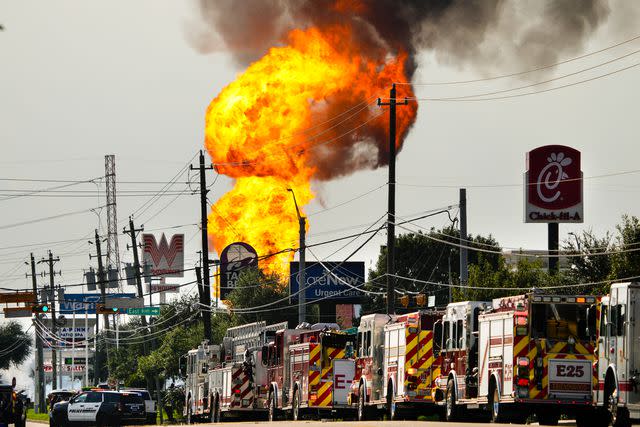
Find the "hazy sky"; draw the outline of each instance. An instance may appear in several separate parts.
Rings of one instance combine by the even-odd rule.
[[[104,174],[104,154],[115,154],[119,181],[169,181],[203,146],[204,111],[212,98],[241,71],[223,47],[207,56],[196,52],[187,40],[187,30],[198,16],[193,3],[172,1],[46,2],[1,0],[0,5],[0,54],[2,58],[0,76],[0,178],[90,179]],[[402,216],[457,203],[458,187],[468,187],[468,233],[492,235],[506,248],[545,249],[546,225],[523,224],[522,184],[526,152],[543,144],[566,144],[581,150],[585,178],[637,169],[640,152],[637,102],[640,85],[640,68],[633,68],[606,78],[533,96],[481,102],[421,102],[416,123],[398,157],[398,215]],[[4,227],[24,221],[92,208],[104,204],[104,185],[85,184],[67,189],[94,191],[95,197],[26,197],[0,201],[0,287],[23,288],[31,285],[24,277],[29,251],[41,258],[50,247],[61,259],[62,283],[81,282],[83,270],[93,263],[86,254],[94,249],[81,239],[91,236],[95,227],[106,228],[106,212],[85,213],[22,226]],[[639,214],[640,173],[584,181],[584,225],[560,225],[560,239],[565,239],[568,232],[591,228],[598,234],[614,229],[622,214]],[[349,204],[310,217],[310,243],[359,231],[386,213],[386,189],[382,188]],[[527,80],[511,79],[452,86],[416,86],[418,96],[432,98],[490,92],[568,74],[640,49],[640,40],[560,67],[553,72],[529,75]],[[380,169],[313,186],[319,197],[305,209],[310,213],[341,203],[387,182],[387,169]],[[174,197],[164,197],[135,219],[149,230],[199,221],[199,197],[183,196],[156,215]],[[585,51],[594,51],[638,35],[637,18],[613,1],[609,21],[590,38]],[[443,57],[423,51],[414,82],[453,81],[485,77],[487,72],[468,65],[462,69],[442,63]],[[638,54],[624,60],[532,89],[540,90],[600,75],[638,62]],[[188,226],[176,231],[185,232],[187,266],[193,266],[200,245],[197,226]],[[148,197],[118,196],[119,229],[125,221]],[[387,239],[381,233],[356,258],[370,265]],[[3,190],[47,188],[62,184],[0,181]],[[211,190],[211,200],[216,200],[231,187],[231,181],[221,176]],[[120,184],[117,190],[158,190],[159,184]],[[445,215],[418,222],[424,227],[447,225]],[[337,243],[313,250],[322,259],[343,245]],[[9,247],[71,239],[79,241],[34,247]],[[123,237],[120,242],[124,262],[131,259]],[[351,244],[333,257],[345,256],[356,246]],[[516,65],[502,69],[502,74],[522,70]]]

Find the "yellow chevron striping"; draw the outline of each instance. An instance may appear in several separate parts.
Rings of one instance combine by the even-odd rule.
[[[576,343],[575,345],[575,349],[579,354],[588,355],[590,354],[588,350],[580,343]]]
[[[565,347],[566,343],[562,342],[558,342],[547,352],[550,353],[559,353]]]
[[[528,336],[526,337],[525,337],[518,343],[514,349],[514,355],[519,355],[524,348],[529,344],[530,340]]]

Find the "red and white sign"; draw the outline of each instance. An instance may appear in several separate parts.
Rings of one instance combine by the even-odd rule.
[[[560,395],[591,394],[592,388],[591,379],[592,381],[592,366],[590,360],[556,359],[549,360],[549,393]]]
[[[184,234],[176,234],[171,237],[170,244],[163,232],[159,242],[153,234],[143,234],[144,250],[143,262],[150,266],[150,275],[158,277],[184,277]]]
[[[525,223],[548,223],[552,222],[583,223],[583,175],[581,169],[580,152],[570,147],[558,145],[549,145],[536,148],[527,154],[527,170],[525,174]]]
[[[355,363],[353,360],[345,359],[335,359],[333,362],[334,381],[333,386],[333,401],[334,405],[346,405],[348,402],[348,397],[355,375]]]

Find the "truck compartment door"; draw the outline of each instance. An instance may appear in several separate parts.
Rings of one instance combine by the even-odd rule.
[[[333,362],[333,371],[334,375],[333,380],[333,405],[347,405],[347,400],[350,389],[355,376],[355,361],[348,359],[335,359]]]

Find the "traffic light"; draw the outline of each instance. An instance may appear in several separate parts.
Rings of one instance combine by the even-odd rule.
[[[48,304],[38,304],[32,306],[32,313],[41,314],[45,314],[49,312],[50,310],[50,308]]]
[[[114,308],[107,308],[106,305],[102,304],[98,304],[96,307],[96,313],[99,314],[114,314],[118,313],[118,308],[112,307]]]
[[[426,301],[426,296],[423,294],[419,294],[415,296],[416,301],[416,305],[420,307],[422,307],[425,305]]]
[[[409,297],[408,295],[404,295],[400,297],[400,303],[404,308],[408,307],[409,303]]]

